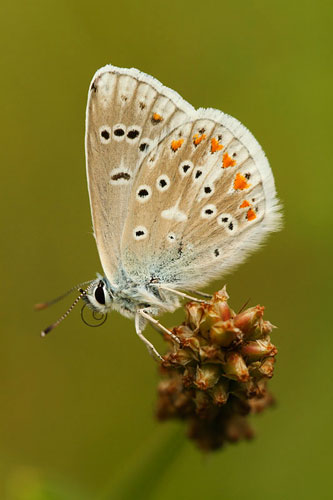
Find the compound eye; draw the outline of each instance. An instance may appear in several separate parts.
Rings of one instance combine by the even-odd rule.
[[[104,305],[105,305],[105,296],[103,288],[103,284],[99,284],[96,288],[94,294],[96,300],[99,304]]]

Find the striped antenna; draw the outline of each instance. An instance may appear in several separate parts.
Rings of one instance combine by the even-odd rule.
[[[45,302],[36,304],[34,305],[34,309],[36,310],[40,310],[45,309],[54,304],[58,302],[67,296],[74,291],[79,289],[84,285],[92,283],[93,280],[89,280],[79,284],[73,287],[67,291],[63,294],[50,301]]]
[[[65,313],[54,323],[49,326],[41,332],[41,337],[44,337],[51,331],[60,324],[63,320],[67,318],[67,317],[73,309],[78,303],[87,293],[90,288],[91,288],[91,283],[85,290],[81,289],[80,290],[80,294],[75,300]]]

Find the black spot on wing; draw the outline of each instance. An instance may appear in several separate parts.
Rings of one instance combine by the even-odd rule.
[[[114,131],[114,135],[118,137],[120,137],[124,135],[125,133],[123,129],[121,128],[116,129]]]
[[[110,137],[110,135],[108,131],[107,130],[103,130],[101,133],[101,135],[104,139],[108,140]]]
[[[122,179],[126,180],[130,180],[131,176],[126,172],[121,172],[116,174],[115,174],[112,176],[111,177],[112,180],[115,181]]]
[[[139,131],[137,130],[132,130],[127,133],[127,137],[131,139],[135,139],[139,134]]]

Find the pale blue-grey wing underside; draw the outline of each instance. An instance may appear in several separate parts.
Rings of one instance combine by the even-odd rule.
[[[108,65],[101,69],[94,75],[89,91],[86,121],[86,154],[88,185],[92,215],[94,233],[103,269],[110,282],[114,281],[121,266],[121,240],[125,222],[130,216],[132,191],[140,165],[145,157],[162,139],[171,130],[192,118],[195,112],[191,105],[187,103],[175,92],[164,86],[152,77],[134,69],[123,69]]]
[[[134,182],[121,243],[121,257],[124,268],[134,282],[144,283],[152,279],[176,288],[198,287],[221,275],[245,258],[248,253],[258,247],[268,233],[279,228],[280,216],[272,172],[262,149],[251,133],[235,118],[213,109],[199,109],[193,118],[181,124],[165,136],[143,160]]]

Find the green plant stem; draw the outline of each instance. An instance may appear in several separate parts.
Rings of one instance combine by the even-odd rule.
[[[139,500],[143,499],[147,500],[152,498],[165,473],[177,458],[182,450],[183,446],[185,442],[184,429],[178,428],[161,435],[156,439],[156,435],[151,439],[132,457],[119,478],[111,483],[101,496],[99,500]]]

